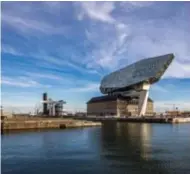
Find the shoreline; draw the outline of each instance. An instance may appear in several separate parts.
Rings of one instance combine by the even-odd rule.
[[[77,119],[85,120],[83,119],[90,121],[96,121],[100,122],[111,121],[120,122],[124,122],[128,123],[126,122],[139,123],[154,123],[171,124],[188,123],[190,123],[190,117],[124,117],[126,118],[118,117],[111,117],[113,118],[106,117],[108,118],[102,117],[103,118],[97,117],[81,117]]]
[[[171,124],[190,123],[190,117],[176,117],[172,118],[150,117],[141,117],[131,118],[133,117],[124,118],[114,117],[110,118],[90,117],[85,117],[61,118],[43,117],[45,118],[40,117],[32,118],[33,117],[13,118],[15,117],[1,120],[1,134],[8,132],[38,130],[59,129],[78,128],[91,127],[98,126],[102,126],[103,123],[109,121],[117,122],[136,123],[150,123]]]
[[[77,128],[92,127],[97,126],[101,126],[102,124],[101,122],[97,122],[84,120],[68,119],[60,118],[25,118],[21,119],[11,118],[13,119],[9,119],[1,120],[1,134],[4,133],[14,131],[12,132],[19,131],[35,130],[52,129],[60,129]]]

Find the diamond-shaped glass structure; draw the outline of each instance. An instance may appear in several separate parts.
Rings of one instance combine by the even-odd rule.
[[[100,91],[104,94],[110,94],[116,92],[123,91],[127,91],[132,89],[139,84],[146,83],[150,84],[150,85],[158,81],[171,63],[174,58],[174,54],[168,54],[160,56],[144,59],[139,61],[126,67],[125,67],[106,76],[102,79],[100,87]]]

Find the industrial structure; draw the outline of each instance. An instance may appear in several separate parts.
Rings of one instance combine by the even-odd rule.
[[[51,100],[53,99],[48,99],[47,94],[48,93],[43,93],[43,115],[48,116],[62,116],[63,114],[63,105],[67,103],[66,102],[62,100],[57,101]]]
[[[138,116],[142,116],[147,115],[147,102],[151,100],[150,99],[148,100],[150,86],[155,83],[159,81],[161,77],[171,63],[174,58],[174,54],[166,54],[168,55],[163,55],[161,56],[144,59],[137,62],[126,67],[111,73],[111,74],[107,75],[102,79],[100,87],[100,91],[107,96],[113,96],[117,98],[118,102],[122,96],[123,98],[127,97],[129,98],[125,100],[131,101],[129,102],[123,102],[124,100],[121,101],[124,103],[129,103],[134,101],[135,99],[135,104],[136,112]],[[93,98],[87,104],[87,110],[88,114],[93,112],[92,102]],[[123,104],[124,110],[126,110],[122,113],[129,114],[128,104]],[[103,96],[102,100],[99,100],[99,103],[101,103],[105,100]],[[121,115],[117,110],[116,114]],[[153,109],[151,111],[153,114]],[[96,104],[97,106],[97,101]]]

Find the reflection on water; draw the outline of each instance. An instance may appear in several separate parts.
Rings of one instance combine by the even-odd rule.
[[[177,125],[150,124],[123,123],[113,124],[105,125],[102,129],[102,134],[103,152],[104,156],[108,161],[113,162],[117,161],[118,163],[113,163],[112,167],[117,165],[117,164],[121,167],[133,169],[133,171],[140,171],[140,173],[179,173],[183,173],[190,172],[190,166],[188,161],[190,160],[190,153],[188,153],[190,149],[190,125],[188,124],[179,126]]]
[[[144,173],[144,174],[151,173],[172,173],[190,173],[190,167],[189,163],[190,159],[190,124],[177,125],[157,124],[122,123],[114,123],[107,123],[102,127],[65,130],[57,131],[53,130],[51,131],[33,132],[2,135],[2,173],[12,173],[17,174],[32,173],[39,174],[44,173],[48,174],[53,173],[79,173],[83,174],[88,173],[117,173],[133,173],[137,174]]]
[[[150,124],[142,124],[141,128],[140,132],[141,130],[141,142],[142,140],[141,145],[141,157],[142,157],[147,160],[151,158],[152,157],[151,154],[152,154],[151,149],[151,128]]]

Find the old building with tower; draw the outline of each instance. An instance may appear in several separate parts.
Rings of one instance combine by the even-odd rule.
[[[153,101],[149,97],[149,91],[152,85],[159,81],[160,79],[172,62],[174,58],[174,54],[168,54],[160,56],[143,59],[125,67],[109,74],[103,77],[100,84],[100,92],[105,96],[97,97],[93,98],[87,102],[87,114],[96,116],[100,115],[131,116],[148,116],[153,115],[154,110],[153,109]]]
[[[107,96],[94,97],[90,99],[87,103],[87,115],[90,116],[118,116],[116,117],[125,116],[137,116],[138,114],[138,98],[134,98],[121,96],[113,96],[105,95]],[[146,116],[153,116],[154,112],[154,102],[149,97],[148,99],[146,111]]]

